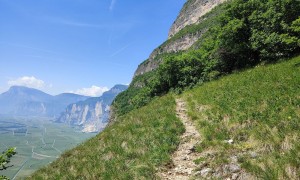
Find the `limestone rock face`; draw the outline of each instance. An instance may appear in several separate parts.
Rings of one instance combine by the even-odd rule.
[[[182,29],[188,25],[189,25],[201,22],[200,20],[199,22],[199,18],[207,13],[211,10],[216,6],[224,2],[226,0],[191,0],[187,1],[176,20],[173,24],[169,32],[169,38],[170,38],[177,33]]]
[[[168,40],[161,45],[153,51],[147,60],[140,64],[134,74],[134,77],[138,76],[151,71],[158,67],[162,60],[160,54],[172,53],[186,50],[193,46],[197,41],[208,29],[203,29],[203,31],[192,34],[187,34],[175,39],[171,37],[177,34],[180,30],[184,29],[187,25],[197,24],[202,22],[204,18],[200,18],[210,11],[215,7],[220,4],[227,0],[188,0],[185,4],[177,18],[173,24],[169,32]]]
[[[161,60],[158,56],[159,54],[177,52],[182,50],[186,50],[192,46],[199,38],[202,34],[203,33],[199,33],[197,34],[184,36],[171,43],[167,43],[162,45],[158,48],[153,51],[149,57],[149,59],[144,62],[145,63],[140,64],[136,71],[134,75],[134,77],[140,75],[145,74],[143,73],[149,72],[157,68],[159,65],[161,61]]]
[[[89,99],[75,103],[69,105],[66,109],[57,120],[57,122],[61,122],[80,128],[82,132],[99,132],[105,128],[108,122],[109,113],[111,104],[114,98],[121,92],[127,89],[127,86],[123,85],[117,85],[113,87],[113,88],[106,92],[100,97],[89,98]]]

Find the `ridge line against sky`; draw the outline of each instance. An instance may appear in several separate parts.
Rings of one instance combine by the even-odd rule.
[[[169,29],[186,0],[163,0],[143,1],[131,0],[127,1],[113,0],[105,0],[101,1],[93,0],[88,1],[58,0],[47,1],[31,0],[0,0],[0,21],[1,25],[0,32],[0,93],[7,91],[11,85],[22,85],[39,89],[53,95],[68,92],[72,92],[95,96],[112,87],[116,84],[129,84],[133,74],[138,65],[149,56],[152,50],[157,47],[167,39]]]

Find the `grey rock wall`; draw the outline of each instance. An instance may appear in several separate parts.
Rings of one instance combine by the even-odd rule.
[[[197,41],[206,30],[202,32],[194,34],[188,34],[175,40],[170,39],[177,33],[185,27],[192,24],[202,23],[201,17],[210,11],[215,7],[220,4],[227,0],[188,0],[185,4],[181,11],[176,20],[173,24],[169,32],[169,39],[159,47],[154,50],[146,61],[139,65],[137,69],[134,74],[134,77],[138,76],[155,69],[160,65],[161,60],[158,55],[166,53],[172,53],[189,49],[193,44],[197,42]]]

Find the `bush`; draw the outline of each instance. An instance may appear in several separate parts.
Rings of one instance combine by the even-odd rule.
[[[2,154],[0,156],[0,171],[5,169],[7,168],[6,164],[10,162],[10,158],[14,155],[16,154],[16,153],[15,149],[17,148],[10,148],[4,152],[2,152]],[[0,176],[0,180],[4,180],[9,179],[8,177],[1,175]]]
[[[154,91],[158,94],[162,92],[167,92],[172,89],[181,90],[185,88],[195,86],[193,85],[214,79],[220,75],[230,73],[234,70],[242,69],[254,66],[261,62],[272,62],[284,58],[292,56],[299,53],[300,31],[300,2],[296,0],[254,0],[250,1],[240,0],[234,0],[225,7],[225,11],[219,14],[218,23],[215,22],[208,32],[204,35],[204,39],[201,39],[201,46],[196,50],[191,50],[185,53],[178,55],[165,57],[158,69],[157,79],[159,79]]]

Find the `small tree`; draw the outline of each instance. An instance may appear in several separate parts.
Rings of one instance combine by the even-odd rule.
[[[2,153],[0,156],[0,171],[3,170],[4,170],[8,167],[6,165],[10,162],[10,158],[14,155],[16,154],[16,148],[9,148],[9,149],[3,152]],[[8,177],[1,175],[0,176],[0,180],[4,180],[9,179]]]

